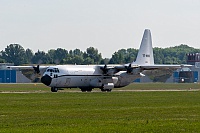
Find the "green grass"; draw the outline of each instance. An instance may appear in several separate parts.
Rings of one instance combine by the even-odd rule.
[[[198,83],[146,83],[142,84],[138,83],[134,83],[130,85],[123,88],[124,89],[120,88],[122,91],[123,89],[128,90],[188,90],[192,89],[197,90],[195,89],[200,89],[200,84]]]
[[[37,84],[32,83],[28,84],[0,84],[0,92],[6,92],[4,91],[8,92],[6,91],[17,92],[15,91],[20,92],[28,92],[41,91],[45,91],[50,90],[49,87],[46,86],[42,84]]]
[[[33,84],[23,86],[23,84],[13,85],[13,89],[10,85],[0,84],[0,92],[11,92],[15,91],[20,92],[35,92],[33,93],[0,93],[0,132],[41,132],[45,133],[50,132],[103,132],[155,132],[159,133],[166,132],[200,132],[200,91],[145,91],[140,92],[136,91],[124,92],[115,91],[110,93],[100,93],[102,92],[89,93],[69,92],[62,90],[57,93],[51,93],[48,88],[40,84],[35,85]],[[161,86],[166,89],[164,86],[171,86],[173,87],[168,89],[187,89],[189,86],[196,87],[191,89],[199,89],[200,87],[198,84],[188,84],[177,86],[177,84],[134,84],[135,88],[131,86],[135,89],[157,89]],[[125,90],[131,89],[129,85]],[[145,88],[140,87],[150,86]]]
[[[146,83],[142,84],[138,83],[134,83],[122,88],[114,88],[113,91],[118,90],[192,90],[199,90],[200,88],[200,84],[198,83],[168,83]],[[0,92],[50,92],[50,88],[42,84],[38,83],[33,83],[31,84],[0,84]],[[67,89],[66,88],[59,91],[60,92],[75,91],[79,91],[81,90],[77,88]],[[100,89],[95,88],[94,90],[100,92]]]

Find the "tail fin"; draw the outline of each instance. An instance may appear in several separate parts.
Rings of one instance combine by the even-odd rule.
[[[133,64],[142,65],[153,65],[154,63],[153,51],[152,44],[151,33],[149,29],[145,29],[142,40],[139,51],[138,50],[138,54],[135,62],[133,62]]]

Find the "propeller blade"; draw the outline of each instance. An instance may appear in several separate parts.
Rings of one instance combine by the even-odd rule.
[[[125,67],[127,71],[127,73],[131,73],[133,69],[131,66],[131,62],[128,66],[125,66]]]
[[[38,64],[36,67],[34,65],[33,68],[34,70],[37,74],[40,73],[39,66]]]
[[[107,74],[108,71],[107,66],[105,63],[104,67],[100,67],[100,68],[103,72],[103,74]]]

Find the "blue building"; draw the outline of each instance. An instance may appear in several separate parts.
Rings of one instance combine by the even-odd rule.
[[[194,82],[200,82],[200,53],[190,53],[185,55],[187,55],[187,64],[194,65],[189,69],[194,72],[193,75]]]
[[[0,83],[31,83],[31,80],[24,76],[21,71],[17,70],[8,69],[7,66],[11,65],[12,66],[14,65],[11,63],[0,63]]]
[[[16,75],[16,70],[0,70],[0,83],[16,83],[17,78]]]
[[[191,83],[198,82],[198,71],[181,71],[177,72],[177,71],[173,73],[174,81],[174,82],[179,83]]]

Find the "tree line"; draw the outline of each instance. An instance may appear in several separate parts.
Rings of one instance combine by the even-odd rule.
[[[46,52],[38,50],[38,51],[34,53],[31,49],[25,49],[19,44],[9,44],[5,49],[0,52],[0,63],[14,63],[14,65],[33,64],[78,64],[76,65],[83,64],[87,65],[90,64],[120,64],[129,63],[135,60],[137,55],[138,49],[131,48],[125,49],[121,49],[113,53],[111,58],[102,58],[102,55],[96,48],[92,47],[87,48],[86,51],[81,51],[80,49],[68,50],[60,48],[55,49],[51,49]],[[191,53],[200,53],[200,49],[196,49],[187,45],[181,44],[181,45],[173,47],[165,48],[159,48],[157,47],[153,48],[154,52],[154,59],[156,64],[186,64],[187,59],[186,54]]]

